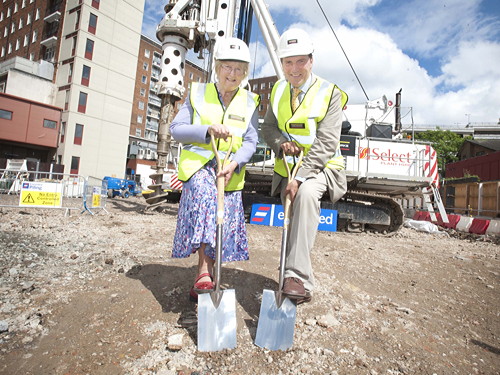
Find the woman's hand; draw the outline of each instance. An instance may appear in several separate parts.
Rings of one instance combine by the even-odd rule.
[[[284,155],[288,155],[295,156],[300,154],[301,149],[295,142],[289,141],[281,144],[280,147],[282,150]]]
[[[214,136],[216,138],[221,138],[225,140],[226,141],[227,139],[231,134],[230,130],[224,125],[222,124],[214,124],[209,126],[208,131],[209,134]]]
[[[226,187],[228,183],[238,165],[236,161],[231,161],[223,167],[222,171],[217,175],[220,176],[224,176],[225,181],[225,185]]]

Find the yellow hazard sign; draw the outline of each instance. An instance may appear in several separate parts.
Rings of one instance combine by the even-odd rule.
[[[22,182],[19,206],[44,207],[61,207],[62,203],[62,183],[33,182]]]
[[[101,203],[101,194],[95,194],[95,192],[92,196],[92,207],[100,207]]]

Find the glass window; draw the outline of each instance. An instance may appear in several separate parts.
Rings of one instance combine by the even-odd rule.
[[[31,22],[31,13],[28,13],[27,15],[27,19],[26,23],[28,26]]]
[[[140,110],[144,110],[144,102],[140,101],[138,103],[138,107]]]
[[[71,168],[70,173],[73,174],[78,174],[79,170],[79,166],[80,158],[78,157],[73,156],[71,160]]]
[[[37,41],[38,31],[36,30],[33,31],[32,39],[32,43],[36,42]]]
[[[89,39],[87,39],[85,53],[85,58],[92,60],[94,45],[94,41]]]
[[[61,128],[60,131],[61,137],[60,142],[63,143],[64,141],[65,132],[66,128],[66,122],[62,122],[61,124]]]
[[[29,34],[26,34],[24,38],[23,45],[23,46],[27,46],[29,42]]]
[[[140,95],[144,97],[146,92],[147,91],[143,88],[141,88],[140,91]]]
[[[0,118],[3,119],[12,120],[12,116],[13,112],[6,110],[4,110],[0,109]]]
[[[57,123],[56,121],[44,119],[43,126],[45,128],[56,129]]]
[[[85,113],[86,111],[87,100],[88,94],[83,92],[80,92],[79,97],[78,108],[78,112]]]
[[[147,77],[144,75],[142,75],[142,80],[141,78],[142,83],[145,83],[143,84],[147,83]]]
[[[84,125],[80,124],[76,124],[75,129],[74,140],[74,144],[81,145],[83,136]]]
[[[100,1],[101,0],[92,0],[92,7],[97,8],[95,9],[99,9]]]
[[[38,20],[40,17],[40,10],[37,8],[35,15],[35,20]]]
[[[98,17],[94,14],[91,13],[89,17],[89,24],[88,31],[93,34],[97,33],[96,32],[97,23],[97,19]]]
[[[145,57],[149,58],[150,56],[150,50],[146,49],[145,49],[144,53]]]
[[[22,16],[19,20],[19,25],[18,29],[21,29],[23,26],[23,21]]]
[[[85,86],[89,86],[89,82],[90,78],[91,69],[89,66],[83,65],[82,74],[81,84]]]
[[[137,121],[138,123],[142,123],[143,121],[143,116],[142,115],[138,115],[137,117]]]
[[[137,137],[141,137],[142,135],[142,130],[140,128],[136,128],[136,135]]]
[[[144,62],[143,65],[143,69],[147,71],[149,67],[149,64],[146,62]]]

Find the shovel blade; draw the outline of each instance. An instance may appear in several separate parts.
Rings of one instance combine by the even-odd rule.
[[[279,308],[277,304],[275,292],[268,290],[264,290],[263,292],[255,343],[257,346],[271,350],[285,350],[293,346],[294,329],[296,316],[296,306],[289,298],[285,298]]]
[[[205,352],[218,351],[226,349],[232,349],[236,347],[236,315],[235,306],[236,302],[234,289],[222,291],[222,297],[217,308],[211,297],[211,293],[199,294],[198,299],[198,325],[197,332],[198,350]]]

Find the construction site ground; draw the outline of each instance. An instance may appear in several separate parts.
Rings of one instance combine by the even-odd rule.
[[[311,303],[298,306],[293,347],[286,351],[268,351],[254,345],[262,290],[277,288],[281,228],[248,225],[251,260],[223,265],[223,288],[236,290],[237,348],[220,352],[198,352],[196,342],[196,305],[188,300],[188,292],[195,277],[197,256],[184,259],[172,259],[170,251],[176,224],[177,203],[166,204],[161,211],[146,211],[143,197],[108,199],[107,210],[94,216],[74,210],[66,217],[63,210],[32,208],[0,208],[0,374],[163,374],[371,374],[500,374],[500,249],[498,238],[447,232],[432,234],[405,228],[391,235],[368,233],[318,232],[312,256],[317,286]]]

